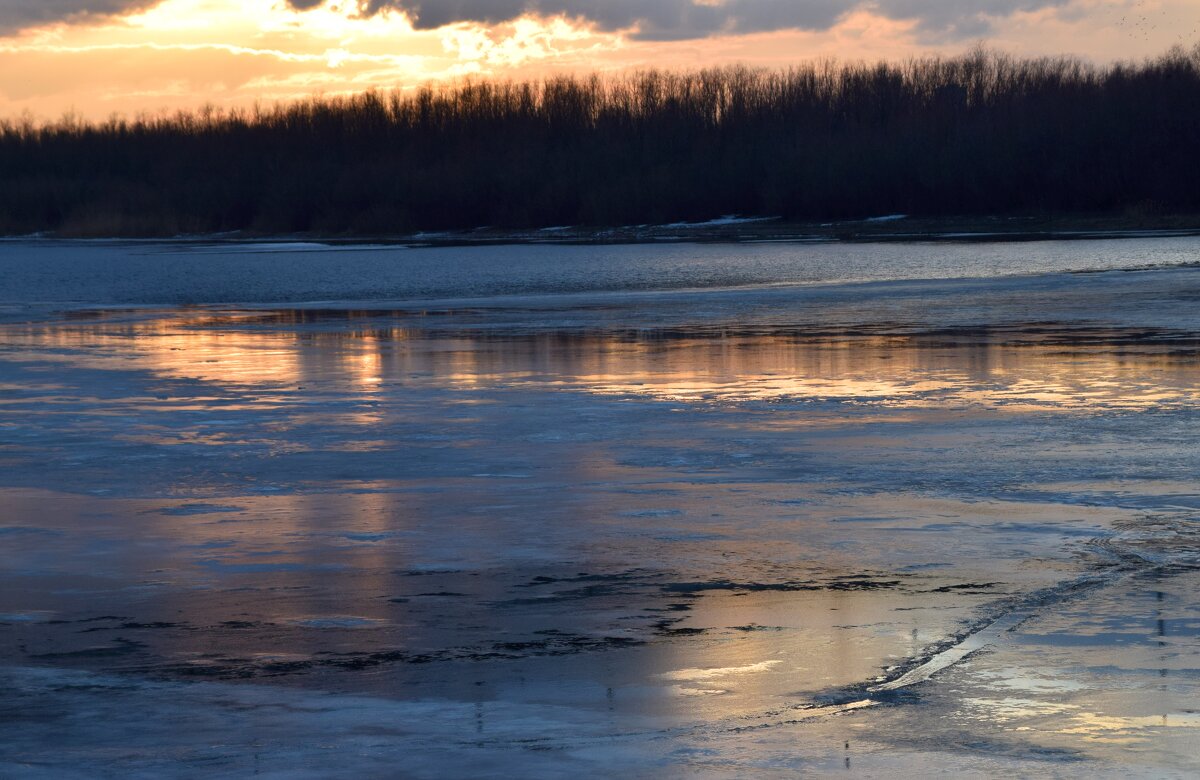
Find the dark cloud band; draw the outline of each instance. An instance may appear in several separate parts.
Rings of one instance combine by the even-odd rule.
[[[833,26],[844,15],[856,9],[868,9],[892,19],[915,21],[924,33],[956,38],[979,36],[990,31],[991,20],[1018,12],[1067,4],[1067,0],[869,0],[359,0],[360,12],[370,16],[389,8],[406,13],[417,29],[432,29],[458,22],[498,23],[514,19],[524,14],[560,15],[587,20],[607,31],[637,28],[639,38],[657,40],[702,38],[720,34],[739,34],[787,29],[824,30]],[[323,0],[288,0],[294,7],[302,9],[318,6]]]
[[[810,0],[806,2],[791,0],[728,0],[720,5],[692,0],[493,0],[370,0],[363,11],[371,14],[390,6],[405,11],[419,28],[429,29],[460,21],[494,23],[511,20],[525,13],[566,16],[585,19],[608,31],[638,27],[640,37],[655,39],[682,39],[701,38],[722,33],[745,33],[787,28],[826,29],[846,10],[845,0]]]
[[[100,19],[147,8],[158,4],[162,0],[0,0],[0,34],[10,33],[25,28],[61,21],[85,21],[91,19]]]
[[[410,0],[356,0],[360,13],[369,16],[388,9],[404,12],[418,29],[432,29],[458,22],[501,23],[528,13],[584,19],[607,31],[637,29],[636,37],[653,40],[696,39],[722,34],[740,34],[788,29],[826,30],[851,11],[866,8],[889,18],[915,21],[923,33],[952,39],[979,36],[988,33],[992,20],[1018,12],[1065,5],[1069,0]],[[112,16],[160,4],[161,0],[0,0],[0,34],[56,21],[84,21]],[[286,0],[294,9],[307,10],[321,5],[324,0]]]

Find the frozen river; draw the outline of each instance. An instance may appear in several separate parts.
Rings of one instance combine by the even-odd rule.
[[[0,248],[0,772],[2,777],[579,777],[791,777],[801,773],[1192,777],[1200,770],[1200,414],[1200,238],[1003,244],[528,246],[422,249],[293,245],[5,242]]]

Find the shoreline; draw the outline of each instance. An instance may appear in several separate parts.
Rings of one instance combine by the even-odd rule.
[[[67,235],[48,233],[0,236],[0,243],[42,242],[166,243],[231,245],[296,243],[336,246],[376,245],[383,246],[443,247],[525,245],[599,245],[701,243],[788,243],[809,244],[832,243],[987,243],[1189,237],[1200,236],[1200,216],[1137,218],[1066,217],[1008,217],[933,219],[896,215],[838,222],[788,222],[773,217],[738,217],[732,215],[704,222],[610,227],[565,226],[519,229],[483,227],[468,230],[420,231],[413,233],[358,235],[312,233],[272,234],[243,232],[165,236]]]

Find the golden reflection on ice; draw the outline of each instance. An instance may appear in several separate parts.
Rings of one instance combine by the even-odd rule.
[[[1075,737],[1087,743],[1120,746],[1132,746],[1145,743],[1163,729],[1200,729],[1200,713],[1178,712],[1150,715],[1114,715],[1085,710],[1079,705],[1020,698],[988,699],[965,698],[962,704],[981,709],[986,715],[985,720],[1010,728],[1016,732],[1041,732],[1054,735]]]
[[[195,327],[199,316],[173,313],[166,316],[121,323],[102,320],[94,322],[45,325],[26,329],[8,328],[3,333],[4,345],[29,350],[28,358],[38,360],[66,360],[74,364],[103,369],[148,369],[165,377],[193,379],[221,384],[271,386],[295,384],[304,374],[295,334],[275,331],[250,333]]]
[[[875,679],[882,669],[918,653],[942,637],[949,626],[969,613],[970,603],[946,594],[932,594],[902,589],[874,589],[856,592],[833,589],[802,592],[710,592],[696,601],[678,627],[703,630],[709,641],[671,644],[671,666],[654,674],[666,694],[693,716],[717,719],[767,718],[763,723],[815,717],[847,711],[846,704],[822,710],[816,694]]]
[[[778,660],[770,660],[757,663],[735,667],[682,669],[665,673],[661,676],[666,679],[692,682],[717,678],[742,675],[769,670],[782,662]]]
[[[807,340],[768,336],[726,344],[700,340],[673,344],[655,352],[634,352],[619,371],[579,375],[575,381],[598,393],[649,397],[678,402],[771,402],[831,400],[891,408],[943,408],[948,405],[999,408],[1015,411],[1084,411],[1098,408],[1133,410],[1190,404],[1197,400],[1197,365],[1193,356],[1184,358],[1161,349],[1148,349],[1134,355],[1112,355],[1110,350],[1031,341],[1018,344],[996,343],[937,344],[919,336],[878,338],[847,337],[837,341]]]
[[[1087,741],[1120,744],[1130,744],[1145,740],[1153,730],[1164,728],[1200,729],[1200,713],[1185,712],[1159,715],[1133,716],[1119,716],[1088,712],[1073,715],[1071,726],[1061,729],[1061,733],[1077,735]]]
[[[741,335],[718,332],[592,331],[500,336],[464,331],[432,336],[392,324],[386,313],[339,312],[331,323],[311,312],[219,312],[196,310],[119,318],[112,315],[51,325],[5,328],[2,339],[10,358],[63,361],[104,369],[145,369],[162,376],[254,390],[298,390],[316,383],[362,398],[388,395],[390,385],[416,377],[464,390],[517,385],[561,388],[613,396],[640,397],[680,403],[829,401],[884,408],[938,409],[968,407],[1029,411],[1139,410],[1190,405],[1200,400],[1196,353],[1162,341],[1138,342],[1138,334],[1014,329],[1002,334],[922,335],[809,334],[802,331]],[[377,413],[355,410],[353,422],[368,426],[381,421]]]

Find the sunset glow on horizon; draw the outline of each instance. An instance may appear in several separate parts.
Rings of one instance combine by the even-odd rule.
[[[956,54],[979,42],[1017,55],[1073,55],[1100,62],[1153,56],[1176,44],[1195,44],[1200,8],[1193,0],[1021,0],[989,2],[987,13],[931,0],[839,0],[791,5],[768,0],[653,0],[647,3],[527,0],[493,3],[350,2],[299,0],[74,0],[50,4],[37,0],[15,0],[0,15],[0,117],[57,118],[69,112],[89,119],[192,108],[207,104],[229,107],[380,89],[411,89],[423,84],[472,76],[523,79],[567,72],[612,71],[645,67],[694,68],[729,63],[776,67],[821,58],[848,60],[896,59],[923,54]]]

